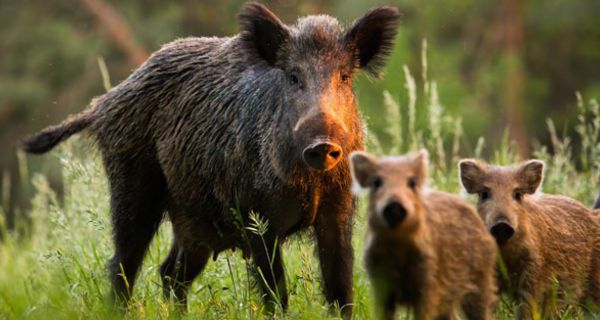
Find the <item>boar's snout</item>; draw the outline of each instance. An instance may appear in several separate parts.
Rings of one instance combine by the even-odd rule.
[[[498,244],[502,245],[508,241],[512,237],[514,233],[514,229],[509,223],[506,219],[499,219],[491,226],[490,231],[492,235],[495,239]]]
[[[385,206],[382,212],[383,217],[390,227],[394,227],[402,222],[407,216],[407,212],[403,205],[398,202],[391,202]]]
[[[335,167],[342,158],[343,151],[340,145],[334,143],[328,142],[317,142],[306,147],[303,151],[303,161],[310,167],[314,169],[325,171],[329,170]]]

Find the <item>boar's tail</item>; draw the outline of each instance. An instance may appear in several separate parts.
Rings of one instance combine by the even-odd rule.
[[[50,150],[58,144],[72,135],[84,129],[90,125],[95,118],[95,116],[92,109],[88,109],[63,121],[60,124],[48,127],[37,133],[30,136],[19,142],[19,146],[25,151],[29,153],[38,154],[44,153]]]

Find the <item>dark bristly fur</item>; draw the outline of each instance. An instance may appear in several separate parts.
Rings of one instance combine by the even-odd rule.
[[[128,298],[143,257],[164,213],[168,212],[174,228],[174,244],[161,269],[166,293],[173,291],[180,300],[185,301],[187,288],[204,267],[209,257],[229,248],[241,247],[263,271],[267,283],[262,282],[267,302],[272,298],[268,292],[277,292],[284,308],[288,302],[279,245],[287,235],[310,226],[314,227],[327,301],[340,305],[345,316],[350,316],[352,308],[352,263],[351,228],[354,206],[350,188],[351,181],[347,154],[363,148],[361,123],[352,89],[352,76],[359,67],[371,72],[381,66],[391,49],[398,21],[398,10],[386,7],[373,9],[346,33],[333,17],[321,15],[302,18],[293,26],[286,26],[264,6],[253,3],[245,6],[239,15],[241,34],[227,38],[185,38],[165,45],[122,83],[93,101],[91,108],[56,126],[47,129],[23,142],[23,149],[33,153],[43,153],[76,132],[88,128],[101,150],[110,185],[114,236],[116,251],[109,267],[116,296]],[[238,209],[247,224],[249,210],[256,211],[269,221],[269,229],[265,237],[267,253],[258,235],[249,234],[247,244],[236,226],[232,208]],[[309,163],[303,154],[315,145],[338,149],[336,153],[326,153],[322,168]],[[121,267],[128,281],[129,290],[121,275]]]
[[[493,166],[477,160],[466,159],[459,163],[460,179],[467,192],[479,195],[478,210],[487,227],[497,240],[502,258],[507,270],[509,283],[504,283],[503,289],[518,300],[520,308],[520,318],[533,318],[533,310],[538,310],[542,318],[557,317],[561,308],[568,303],[575,304],[589,302],[598,305],[600,301],[600,224],[589,208],[574,200],[564,196],[544,194],[537,192],[543,181],[543,161],[531,160],[514,167]]]
[[[397,304],[410,307],[415,319],[455,319],[461,308],[468,319],[492,319],[496,297],[495,270],[496,250],[493,238],[488,234],[483,223],[472,206],[459,197],[443,192],[431,190],[426,187],[427,169],[427,153],[423,151],[416,156],[386,157],[377,159],[365,152],[354,152],[351,156],[351,165],[354,179],[362,188],[369,188],[368,231],[365,249],[365,265],[374,290],[377,318],[394,319]]]
[[[392,43],[397,31],[395,26],[399,23],[400,17],[396,11],[392,10],[371,9],[363,17],[356,21],[353,28],[348,32],[345,40],[349,43],[353,43],[352,39],[357,37],[364,40],[362,43],[357,43],[354,48],[357,56],[357,60],[361,68],[366,67],[365,71],[370,75],[376,77],[380,76],[380,71],[385,64],[386,59],[393,49]],[[370,48],[380,48],[377,50],[358,50],[358,46]],[[383,32],[375,32],[380,28]],[[393,21],[393,23],[388,22]]]

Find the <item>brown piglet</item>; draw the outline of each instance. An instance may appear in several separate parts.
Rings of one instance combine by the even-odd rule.
[[[496,299],[495,268],[496,262],[496,245],[473,207],[460,197],[443,192],[432,190],[426,187],[428,165],[427,152],[423,150],[416,155],[376,158],[366,152],[352,152],[351,157],[351,167],[355,183],[370,191],[368,211],[368,231],[366,240],[365,265],[373,287],[378,318],[393,319],[397,304],[411,308],[415,319],[436,319],[455,318],[461,308],[468,319],[493,319],[493,309]]]
[[[537,160],[531,160],[517,166],[509,167],[493,166],[477,160],[466,159],[459,162],[460,179],[467,192],[478,195],[478,210],[487,228],[496,240],[506,271],[501,289],[519,301],[519,318],[531,318],[537,315],[544,317],[555,315],[564,303],[600,302],[600,225],[589,209],[580,203],[568,197],[556,195],[545,195],[538,191],[543,179],[544,162]]]

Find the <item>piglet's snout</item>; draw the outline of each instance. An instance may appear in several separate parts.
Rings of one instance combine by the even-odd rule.
[[[383,218],[389,226],[393,228],[404,221],[407,215],[407,211],[401,203],[394,201],[387,204],[383,209],[381,213]]]
[[[502,245],[508,241],[512,237],[514,233],[514,229],[506,219],[502,218],[495,221],[494,223],[490,228],[490,232],[495,239],[498,244]]]

